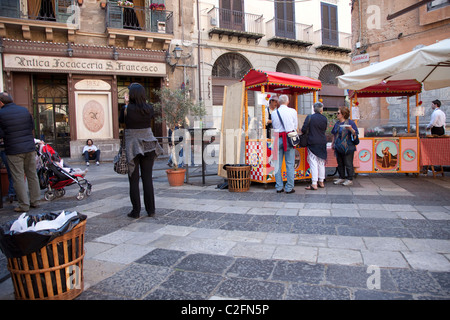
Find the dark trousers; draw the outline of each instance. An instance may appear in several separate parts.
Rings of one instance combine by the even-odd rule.
[[[431,129],[431,133],[432,135],[436,135],[441,136],[445,134],[445,130],[444,126],[440,127],[432,127]]]
[[[90,156],[89,153],[90,152],[85,151],[83,154],[84,157],[86,162],[89,162],[89,160],[93,160],[98,161],[100,160],[100,150],[96,150],[94,155]]]
[[[133,208],[133,213],[140,214],[141,206],[139,184],[139,178],[141,177],[143,185],[144,193],[144,202],[145,208],[148,214],[152,214],[155,213],[155,204],[153,184],[152,177],[152,172],[154,161],[156,155],[154,151],[141,155],[137,155],[134,159],[135,168],[131,176],[129,176],[129,180],[130,190],[129,189],[130,198]]]
[[[339,178],[341,179],[345,179],[346,177],[345,173],[347,172],[347,177],[348,181],[353,179],[354,171],[353,162],[354,152],[350,152],[346,154],[343,154],[336,152],[336,158],[338,166],[337,169],[339,174]]]

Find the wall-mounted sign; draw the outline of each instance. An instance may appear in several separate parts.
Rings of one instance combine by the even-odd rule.
[[[370,61],[369,60],[369,53],[364,53],[366,54],[357,55],[353,56],[351,60],[353,64],[361,63]]]
[[[16,54],[4,54],[4,69],[13,71],[58,72],[64,72],[103,74],[114,74],[166,76],[166,63],[133,61],[88,59],[84,58],[54,57]]]
[[[102,80],[94,79],[85,79],[80,81],[75,84],[75,89],[78,90],[102,90],[107,91],[111,89],[111,85],[108,83]]]

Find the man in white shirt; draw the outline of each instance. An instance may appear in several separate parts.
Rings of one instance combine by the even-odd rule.
[[[426,129],[429,130],[431,129],[431,134],[441,136],[445,134],[446,116],[444,112],[440,109],[441,104],[440,100],[435,100],[433,101],[432,102],[432,109],[434,110],[431,115],[431,119],[429,124],[428,124]]]
[[[294,131],[297,131],[298,123],[297,113],[296,110],[288,107],[289,99],[288,95],[282,95],[278,98],[280,106],[276,111],[272,113],[272,123],[274,134],[274,147],[278,156],[276,160],[277,160],[275,175],[276,183],[275,187],[278,193],[285,191],[285,193],[294,193],[295,161],[295,150],[287,141],[287,133]],[[284,186],[281,170],[283,159],[283,155],[285,159],[286,169],[286,185]]]
[[[83,149],[82,153],[84,157],[86,162],[86,166],[89,166],[89,160],[95,160],[98,167],[99,163],[100,155],[100,150],[94,145],[92,139],[88,139],[86,142],[86,144]]]

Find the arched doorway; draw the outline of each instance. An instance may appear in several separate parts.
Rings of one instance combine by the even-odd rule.
[[[296,64],[294,60],[287,58],[282,58],[278,63],[276,68],[276,72],[280,72],[288,74],[299,75],[300,75],[300,71],[297,64]],[[295,108],[294,98],[290,97],[289,107],[294,108]],[[299,105],[304,105],[304,100],[300,101],[300,100],[298,101]],[[304,98],[301,95],[300,99]]]
[[[280,72],[289,74],[300,75],[300,71],[296,63],[291,59],[287,58],[282,58],[278,63],[276,68],[276,72]]]
[[[319,74],[319,79],[322,83],[322,89],[319,94],[319,98],[323,100],[324,108],[325,111],[333,112],[338,110],[338,108],[345,105],[345,91],[337,87],[337,81],[336,77],[345,74],[340,67],[334,64],[326,64],[321,70]]]
[[[249,61],[242,55],[235,53],[226,53],[219,57],[214,64],[212,70],[212,83],[213,105],[222,105],[223,103],[224,87],[234,84],[240,81],[242,78],[252,67]],[[254,95],[248,95],[248,104],[253,106],[255,101]]]

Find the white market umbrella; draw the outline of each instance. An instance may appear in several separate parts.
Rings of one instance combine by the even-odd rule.
[[[338,87],[343,89],[358,90],[365,88],[369,86],[376,85],[384,81],[397,80],[410,80],[414,79],[423,84],[426,90],[438,89],[450,86],[450,39],[446,39],[436,43],[398,56],[364,68],[337,77],[338,81]]]

